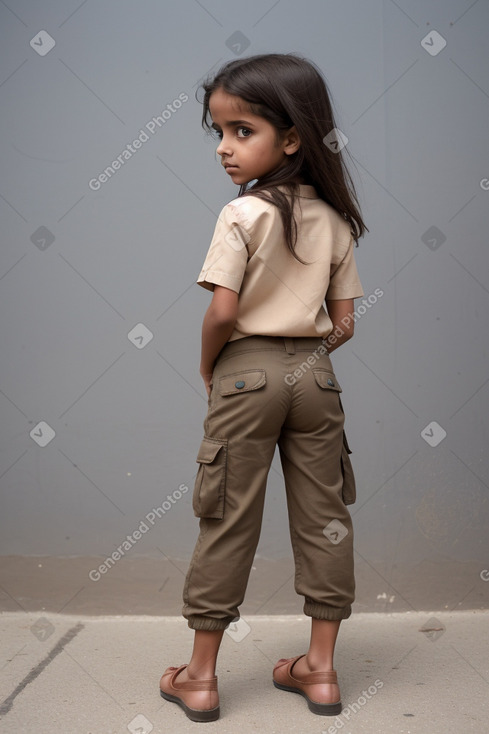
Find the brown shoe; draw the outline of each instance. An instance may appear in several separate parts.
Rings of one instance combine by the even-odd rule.
[[[310,699],[306,692],[310,692],[310,686],[325,684],[337,684],[337,676],[336,671],[312,672],[306,675],[303,679],[299,680],[292,675],[292,669],[294,664],[305,655],[300,655],[290,659],[280,659],[274,668],[273,675],[273,683],[276,688],[287,691],[298,693],[306,699],[309,708],[313,713],[321,715],[337,715],[341,713],[342,709],[341,701],[333,703],[326,703]]]
[[[185,669],[188,665],[182,665],[178,667],[169,667],[162,676],[160,682],[160,694],[165,700],[176,703],[182,708],[189,719],[196,722],[208,722],[218,720],[220,712],[219,704],[211,708],[196,709],[188,706],[189,697],[188,694],[195,691],[206,692],[217,692],[217,677],[207,679],[186,681],[181,683],[177,683],[176,679],[180,672]],[[211,700],[211,695],[203,696],[204,699]]]

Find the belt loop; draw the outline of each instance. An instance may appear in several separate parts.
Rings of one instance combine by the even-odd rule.
[[[285,348],[288,354],[296,354],[294,339],[290,337],[284,337]]]

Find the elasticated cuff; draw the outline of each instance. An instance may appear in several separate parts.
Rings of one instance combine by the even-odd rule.
[[[316,619],[334,621],[346,619],[351,616],[351,605],[341,608],[336,608],[315,602],[305,601],[303,609],[305,615]]]
[[[198,616],[192,616],[187,617],[188,626],[192,629],[197,630],[213,631],[226,629],[233,620],[233,618],[223,619],[219,619],[208,617]]]

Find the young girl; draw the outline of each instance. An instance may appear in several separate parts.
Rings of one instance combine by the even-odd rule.
[[[203,321],[200,371],[209,397],[203,438],[197,458],[199,465],[193,497],[194,514],[200,518],[200,533],[185,581],[183,615],[195,633],[192,657],[188,665],[167,668],[159,683],[162,697],[178,704],[192,721],[214,721],[220,716],[215,662],[225,627],[238,619],[260,533],[267,475],[278,443],[285,482],[291,538],[295,562],[295,591],[305,597],[304,614],[311,617],[311,638],[308,653],[279,660],[272,673],[275,687],[303,695],[312,713],[335,716],[342,710],[333,657],[340,621],[350,616],[354,592],[352,525],[347,505],[356,501],[339,386],[328,354],[353,336],[353,299],[363,295],[353,255],[354,242],[368,231],[360,215],[354,187],[335,142],[336,128],[325,82],[314,65],[292,54],[269,54],[235,60],[225,65],[213,79],[204,84],[203,126],[214,131],[220,140],[217,151],[227,174],[240,188],[238,197],[222,209],[198,283],[214,293]]]

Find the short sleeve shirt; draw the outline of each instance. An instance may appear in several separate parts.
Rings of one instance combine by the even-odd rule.
[[[242,196],[228,203],[221,211],[207,255],[196,283],[209,290],[213,290],[216,284],[238,292],[238,316],[230,341],[254,335],[301,337],[326,337],[334,329],[325,306],[325,301],[356,298],[364,295],[353,254],[354,241],[348,222],[332,207],[318,196],[314,186],[300,184],[296,203],[297,241],[294,250],[306,264],[299,262],[287,248],[280,212],[274,204],[251,195]]]

